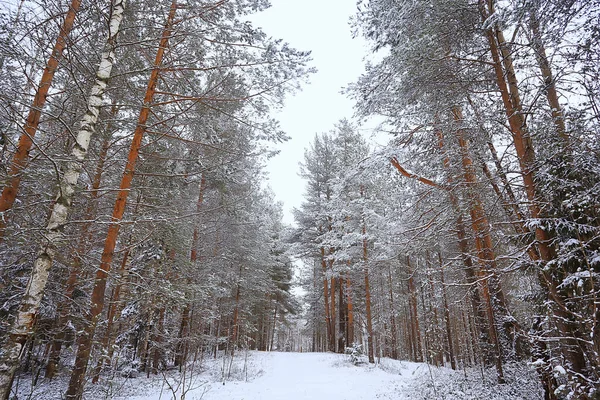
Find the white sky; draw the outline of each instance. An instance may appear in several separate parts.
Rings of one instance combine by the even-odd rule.
[[[285,108],[275,116],[280,120],[282,128],[291,138],[287,143],[277,146],[282,152],[270,161],[267,167],[270,177],[270,184],[278,200],[284,201],[284,223],[293,223],[292,209],[300,207],[305,187],[304,181],[299,177],[299,163],[303,161],[304,151],[316,133],[329,131],[342,117],[351,118],[353,114],[353,102],[340,93],[341,89],[349,83],[355,81],[363,71],[363,57],[366,53],[366,45],[361,38],[352,39],[349,19],[356,11],[356,0],[271,0],[272,7],[262,13],[252,16],[253,23],[275,38],[280,38],[300,50],[312,50],[313,65],[319,70],[311,76],[310,84],[305,86],[303,90],[287,100]]]

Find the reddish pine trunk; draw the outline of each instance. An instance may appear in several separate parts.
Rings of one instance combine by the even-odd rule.
[[[354,337],[354,320],[353,303],[351,287],[351,283],[350,279],[346,279],[347,311],[348,318],[347,327],[347,342],[349,346],[353,345],[355,340]]]
[[[276,304],[274,311],[273,322],[271,339],[269,349],[269,351],[272,351],[273,349],[275,334],[277,318],[278,308],[278,304]]]
[[[346,337],[347,331],[346,327],[347,321],[347,306],[344,302],[345,298],[344,293],[344,282],[345,280],[340,277],[338,280],[339,304],[338,303],[339,317],[339,327],[338,352],[343,353],[347,345],[347,335]]]
[[[412,333],[411,336],[413,340],[414,357],[414,361],[419,362],[423,362],[423,354],[419,321],[417,310],[417,297],[416,288],[414,282],[414,275],[415,271],[412,270],[409,256],[407,256],[406,260],[408,268],[409,277],[408,284],[409,297],[410,329]]]
[[[533,144],[524,119],[516,74],[513,65],[511,53],[502,31],[496,28],[490,28],[486,32],[498,85],[511,131],[516,152],[519,160],[521,172],[531,218],[535,220],[542,218],[535,178],[534,168],[536,160]],[[539,274],[540,285],[547,290],[550,302],[553,306],[554,320],[558,329],[562,344],[561,349],[563,356],[568,362],[572,371],[578,374],[584,374],[586,365],[585,356],[577,338],[581,336],[577,328],[579,324],[575,317],[565,305],[565,298],[557,288],[559,284],[549,272],[542,269]],[[550,262],[556,258],[556,254],[551,244],[553,237],[539,225],[535,228],[535,235],[540,256],[544,262]],[[493,1],[479,0],[479,7],[481,15],[484,21],[495,12]]]
[[[335,277],[331,277],[331,288],[330,292],[331,298],[330,302],[331,308],[330,314],[331,320],[332,329],[331,336],[331,343],[332,351],[336,353],[337,341],[337,337],[336,339],[337,334],[336,315],[336,303],[335,299],[336,295],[336,285],[337,281]]]
[[[45,105],[48,93],[52,84],[53,79],[67,42],[68,37],[73,27],[76,15],[81,5],[81,0],[72,0],[64,21],[60,29],[59,35],[44,70],[28,115],[25,124],[23,134],[20,136],[16,151],[10,164],[9,177],[9,181],[4,188],[0,197],[0,214],[12,208],[18,192],[20,184],[22,171],[26,168],[28,163],[29,153],[33,145],[33,140],[38,128],[42,111]],[[4,218],[0,218],[0,242],[3,238],[5,227]]]
[[[120,313],[119,308],[121,293],[124,284],[123,282],[128,264],[130,252],[129,247],[125,252],[119,270],[119,276],[118,281],[112,293],[107,315],[107,325],[103,336],[101,350],[107,352],[106,357],[100,357],[97,365],[94,371],[94,375],[92,379],[92,383],[98,383],[104,361],[110,364],[113,354],[112,337],[112,329],[118,314]]]
[[[464,180],[468,186],[466,191],[470,204],[470,212],[475,239],[477,255],[481,265],[480,273],[482,294],[484,298],[488,315],[488,325],[490,340],[495,349],[495,360],[498,382],[504,383],[502,355],[496,324],[495,309],[489,288],[491,283],[495,290],[493,294],[501,310],[506,312],[506,305],[503,294],[496,272],[496,263],[490,231],[490,226],[483,208],[482,202],[477,193],[477,182],[465,130],[459,125],[456,134],[461,152]],[[461,109],[457,106],[452,109],[454,121],[459,124],[464,123]]]

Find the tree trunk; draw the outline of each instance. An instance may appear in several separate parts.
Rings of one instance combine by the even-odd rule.
[[[71,159],[67,164],[66,169],[60,180],[59,190],[49,219],[45,229],[45,237],[34,263],[33,269],[16,317],[11,327],[9,337],[4,346],[0,363],[0,398],[5,399],[9,397],[13,378],[22,356],[22,348],[30,334],[43,296],[49,273],[59,245],[63,240],[63,232],[74,196],[75,190],[98,118],[105,90],[112,71],[116,41],[124,9],[124,0],[115,0],[113,14],[111,18],[109,35],[104,48],[101,61],[96,74],[96,78],[88,100],[88,109],[82,120],[71,155]],[[66,18],[74,18],[76,10],[80,5],[77,0]],[[57,53],[61,53],[65,38],[61,33],[61,38],[57,43]],[[51,81],[49,81],[40,88],[40,92],[44,87],[46,94]],[[69,31],[73,23],[64,22]],[[47,69],[53,75],[56,66]],[[16,181],[18,186],[19,177],[15,176]]]
[[[514,68],[511,53],[505,40],[502,31],[497,28],[493,27],[486,31],[497,81],[513,138],[513,141],[519,162],[530,214],[532,220],[539,220],[542,216],[539,197],[537,192],[534,169],[536,160],[533,144],[524,119],[516,74]],[[585,374],[585,356],[577,338],[581,336],[578,330],[579,323],[576,316],[566,307],[564,297],[557,288],[561,282],[556,282],[551,273],[543,268],[539,270],[539,279],[541,286],[546,289],[550,306],[555,317],[554,321],[559,331],[561,346],[561,352],[575,374]],[[556,259],[556,254],[552,244],[552,236],[538,223],[535,230],[535,235],[541,259],[546,263]],[[479,0],[479,10],[484,21],[495,12],[493,0]]]
[[[11,162],[7,182],[0,196],[0,241],[3,240],[5,228],[5,218],[3,214],[13,206],[19,189],[22,171],[27,167],[30,150],[33,145],[33,140],[38,128],[42,111],[45,105],[48,93],[51,87],[54,76],[66,45],[68,37],[73,27],[76,15],[81,5],[81,0],[72,0],[64,21],[60,29],[59,34],[43,72],[23,129],[24,133],[20,136],[16,151]],[[112,67],[113,55],[114,48],[109,48],[110,42],[106,48],[110,53],[104,53],[107,57],[102,59],[106,64],[101,64],[97,73],[95,89],[102,88],[97,98],[101,98]],[[96,118],[101,104],[91,106],[86,114],[83,123],[87,122],[85,118]],[[4,394],[5,379],[0,380],[0,395]],[[86,127],[91,129],[88,134],[92,135],[96,120]],[[109,40],[114,40],[113,34],[118,33],[118,24],[117,28],[110,33]],[[96,98],[96,92],[92,91],[90,99]],[[107,73],[102,69],[109,67]],[[86,145],[83,155],[88,151]],[[78,141],[77,144],[86,144]],[[80,133],[86,128],[82,127]]]
[[[332,276],[331,281],[331,288],[330,292],[331,298],[330,302],[331,310],[330,314],[331,320],[332,329],[331,336],[331,347],[332,347],[331,351],[336,352],[337,348],[337,335],[336,312],[336,303],[335,299],[336,295],[336,286],[337,282],[336,278]]]
[[[443,302],[444,316],[448,346],[448,356],[453,370],[456,370],[456,362],[454,354],[453,341],[450,314],[447,297],[447,289],[445,284],[444,273],[444,269],[442,260],[440,252],[438,256],[440,267],[440,279],[442,290],[442,298]]]
[[[365,301],[367,325],[367,337],[368,355],[369,363],[374,363],[373,327],[372,326],[371,298],[370,290],[369,277],[369,269],[367,264],[368,260],[367,239],[366,241],[366,237],[363,241],[363,260],[365,264],[364,267],[365,295]],[[366,235],[366,228],[363,224],[363,235]]]
[[[367,331],[367,337],[368,355],[369,363],[374,363],[374,352],[373,335],[371,301],[371,296],[369,278],[368,253],[368,241],[366,235],[366,222],[365,217],[363,214],[362,229],[363,241],[362,241],[364,277],[365,287],[365,300]],[[361,197],[365,197],[363,185],[360,189]]]
[[[338,330],[339,334],[338,343],[338,353],[343,353],[347,345],[346,340],[346,335],[347,331],[346,327],[347,321],[347,307],[343,300],[345,300],[344,293],[344,282],[345,280],[340,277],[338,280],[339,304],[338,303],[339,317],[339,326]]]
[[[120,313],[120,302],[121,294],[127,269],[129,264],[130,252],[129,248],[124,252],[119,272],[118,281],[114,288],[109,305],[107,316],[107,325],[103,336],[101,349],[106,352],[106,356],[100,357],[96,366],[92,380],[94,384],[98,382],[99,378],[104,362],[111,363],[113,351],[112,336],[112,329],[118,314]]]
[[[352,346],[354,345],[354,321],[353,304],[351,286],[351,282],[348,277],[346,280],[346,287],[347,309],[347,316],[348,316],[346,328],[347,328],[347,345]]]
[[[532,34],[532,44],[545,86],[546,97],[551,110],[553,122],[554,123],[557,135],[560,139],[563,146],[563,151],[569,151],[570,139],[567,133],[566,128],[563,110],[560,104],[553,74],[551,66],[547,56],[545,47],[542,39],[539,22],[534,10],[531,14],[529,22]]]
[[[241,263],[240,264],[238,275],[238,279],[235,297],[235,305],[233,317],[233,323],[231,341],[232,346],[231,347],[231,355],[233,356],[238,344],[239,320],[240,295],[241,293],[241,279],[242,271],[243,267]]]
[[[417,306],[417,295],[414,280],[414,275],[415,271],[412,270],[409,256],[406,256],[406,261],[408,268],[409,277],[408,281],[409,301],[409,308],[410,318],[409,323],[412,334],[414,353],[414,361],[419,362],[423,362],[423,354],[421,336]]]
[[[394,298],[393,283],[391,265],[388,270],[388,282],[390,305],[390,313],[391,335],[391,358],[397,360],[398,358],[398,345],[397,340],[398,340],[396,315]]]
[[[462,110],[456,105],[452,110],[454,120],[459,126],[455,131],[461,152],[464,180],[467,185],[466,192],[469,199],[471,219],[474,233],[478,259],[481,266],[480,270],[482,279],[480,282],[487,309],[490,339],[495,349],[495,360],[498,382],[504,383],[502,355],[496,324],[495,310],[499,310],[503,314],[508,314],[507,307],[496,271],[496,263],[489,223],[483,208],[482,202],[477,193],[477,181],[464,128],[460,126],[463,122]],[[490,285],[494,288],[493,299],[490,291]]]
[[[101,263],[97,272],[91,298],[91,307],[86,327],[79,341],[75,365],[66,395],[67,400],[77,400],[81,398],[83,389],[84,379],[91,350],[94,332],[100,314],[104,306],[104,299],[107,277],[111,267],[119,231],[121,226],[120,222],[123,217],[138,157],[155,93],[163,58],[172,32],[172,26],[177,6],[177,1],[173,0],[156,56],[153,69],[147,87],[143,105],[134,134],[126,165],[113,211],[112,221],[109,227],[101,259]]]
[[[278,305],[277,303],[274,310],[273,323],[272,332],[270,344],[269,349],[269,351],[272,351],[273,349],[274,340],[275,336],[276,325],[278,309]]]
[[[153,345],[152,368],[152,372],[154,375],[158,374],[159,369],[163,351],[160,346],[163,340],[164,336],[164,326],[165,310],[164,306],[157,311],[158,317],[157,324],[157,328],[153,335],[153,339],[152,341]]]
[[[329,298],[329,285],[327,275],[327,262],[325,258],[325,251],[324,247],[321,247],[321,263],[323,271],[323,282],[324,292],[323,290],[325,313],[325,318],[327,338],[327,348],[331,351],[332,342],[331,344],[332,330],[332,321],[330,313]]]
[[[175,366],[179,366],[181,372],[181,368],[186,361],[184,356],[187,352],[187,341],[185,336],[189,333],[188,329],[190,310],[191,306],[190,303],[186,303],[182,312],[182,317],[178,336],[179,341],[176,347]],[[195,223],[190,254],[190,262],[193,268],[197,260],[198,256],[197,254],[199,241],[199,229],[197,224]],[[206,186],[206,178],[204,173],[202,173],[200,182],[198,199],[196,205],[196,211],[198,215],[202,208]]]
[[[82,226],[77,245],[72,253],[72,264],[66,284],[64,300],[59,303],[57,308],[58,320],[57,324],[59,331],[53,340],[47,364],[45,378],[52,379],[55,375],[60,358],[65,332],[64,330],[69,319],[69,313],[73,294],[78,282],[82,279],[81,276],[83,261],[82,257],[91,237],[90,228],[96,212],[98,195],[105,163],[110,145],[111,131],[111,124],[108,124],[105,134],[94,176],[90,193],[91,198],[84,217],[85,222]],[[117,106],[113,103],[111,114],[113,118],[117,112]]]

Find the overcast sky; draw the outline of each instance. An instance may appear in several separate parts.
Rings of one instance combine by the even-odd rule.
[[[331,130],[336,122],[345,117],[350,118],[353,113],[353,103],[339,92],[342,88],[357,78],[363,72],[363,58],[366,53],[366,46],[360,38],[352,39],[349,19],[356,11],[356,0],[271,0],[272,7],[264,12],[252,17],[253,22],[271,36],[283,39],[299,50],[312,50],[312,65],[318,69],[303,90],[287,100],[285,108],[275,116],[280,120],[282,128],[292,138],[287,143],[277,146],[282,152],[269,162],[267,169],[270,175],[270,184],[278,199],[284,202],[284,222],[293,223],[292,209],[300,206],[305,187],[304,182],[299,176],[299,163],[303,160],[304,150],[317,132],[325,132]]]

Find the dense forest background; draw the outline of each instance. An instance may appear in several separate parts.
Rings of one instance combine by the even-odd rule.
[[[87,386],[131,370],[149,375],[177,367],[184,375],[200,357],[232,358],[242,349],[299,351],[366,352],[370,363],[381,357],[410,360],[454,369],[493,368],[499,385],[508,381],[507,372],[534,367],[545,399],[597,399],[600,395],[600,144],[600,2],[596,0],[432,0],[361,0],[350,28],[369,41],[375,61],[344,91],[356,101],[356,121],[342,120],[328,132],[316,134],[299,172],[307,182],[305,201],[295,212],[296,227],[282,224],[282,208],[265,184],[264,164],[286,137],[272,113],[311,76],[310,53],[298,50],[251,25],[246,16],[269,7],[266,0],[192,0],[16,1],[2,5],[0,27],[0,152],[2,191],[0,198],[0,338],[0,398],[9,398],[16,381],[27,375],[35,384],[65,377],[61,397],[81,399]],[[388,144],[374,148],[360,132],[359,122],[372,117],[382,120],[380,130],[390,134]],[[292,293],[293,279],[302,288],[300,297]]]

